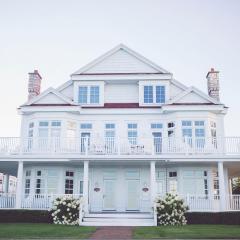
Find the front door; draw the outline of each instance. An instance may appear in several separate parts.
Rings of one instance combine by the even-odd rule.
[[[104,187],[103,204],[103,210],[115,210],[116,206],[115,208],[115,180],[111,179],[104,179]]]
[[[127,209],[125,210],[131,211],[135,211],[139,210],[139,187],[140,185],[139,180],[132,179],[128,179],[130,180],[127,180]]]

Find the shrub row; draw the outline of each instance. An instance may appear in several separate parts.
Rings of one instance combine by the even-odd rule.
[[[0,223],[52,223],[52,218],[49,212],[45,210],[17,210],[13,209],[9,210],[5,209],[4,210],[0,210]]]
[[[188,212],[186,213],[187,223],[190,224],[217,224],[236,225],[240,225],[240,212]]]

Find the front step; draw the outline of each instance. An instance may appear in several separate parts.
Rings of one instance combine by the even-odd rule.
[[[80,225],[87,226],[154,226],[154,222],[153,218],[151,214],[147,214],[121,213],[120,214],[114,213],[98,213],[94,214],[86,214],[83,219],[83,221]]]

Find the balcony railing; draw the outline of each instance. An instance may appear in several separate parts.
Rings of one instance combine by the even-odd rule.
[[[171,154],[213,154],[236,155],[240,154],[240,137],[209,138],[191,138],[187,137],[181,138],[177,138],[173,137],[169,138],[160,138],[158,137],[152,138],[87,138],[89,137],[79,138],[17,138],[6,137],[4,138],[0,138],[0,155],[15,154],[69,154],[92,155],[148,155]]]

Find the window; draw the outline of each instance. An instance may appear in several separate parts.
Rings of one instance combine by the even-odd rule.
[[[91,86],[90,89],[90,103],[93,104],[99,103],[99,86]]]
[[[99,104],[100,102],[100,87],[98,86],[81,86],[79,87],[78,96],[78,102],[81,104]]]
[[[151,103],[154,104],[160,104],[165,103],[165,86],[153,85],[147,85],[143,87],[143,102],[147,104]]]
[[[80,128],[83,129],[92,129],[92,124],[90,123],[82,123],[81,125],[80,123]]]
[[[128,124],[128,137],[129,143],[133,144],[137,144],[137,124],[135,123],[132,123]]]
[[[191,121],[185,120],[183,121],[182,122],[182,135],[183,137],[187,137],[191,138],[194,137],[196,138],[196,142],[197,146],[202,146],[202,144],[204,144],[205,132],[205,125],[204,121]]]
[[[175,133],[175,123],[173,122],[169,122],[167,126],[168,128],[168,137],[174,137]]]
[[[27,170],[25,176],[25,196],[28,196],[30,194],[31,182],[31,171],[29,170]]]
[[[32,121],[29,125],[28,137],[31,138],[33,137],[34,125],[34,124]]]
[[[36,173],[36,177],[35,193],[38,194],[44,194],[45,190],[45,176],[43,171],[39,170]]]
[[[163,125],[160,123],[152,123],[151,125],[151,129],[159,129],[163,128]]]
[[[80,181],[79,192],[81,194],[83,194],[83,181],[82,180]]]
[[[81,104],[87,104],[88,98],[88,87],[84,86],[85,87],[81,86],[83,87],[79,87],[79,91],[78,102]]]
[[[153,103],[153,86],[144,86],[144,103]]]
[[[61,128],[61,121],[55,120],[53,121],[40,121],[39,123],[39,127],[38,132],[39,138],[46,138],[51,137],[57,139],[55,138],[60,138]],[[42,143],[46,143],[45,141]]]
[[[156,86],[156,103],[165,103],[165,86]]]
[[[177,177],[177,172],[175,171],[173,172],[169,172],[169,176],[170,178],[173,177]]]
[[[65,176],[66,174],[65,183],[65,194],[73,194],[74,184],[74,172],[72,171],[66,171]]]
[[[218,172],[217,171],[213,171],[212,175],[213,173],[213,181],[214,195],[219,195],[220,191],[219,193],[219,179]]]
[[[108,138],[114,138],[115,136],[115,124],[105,124],[105,137]]]

